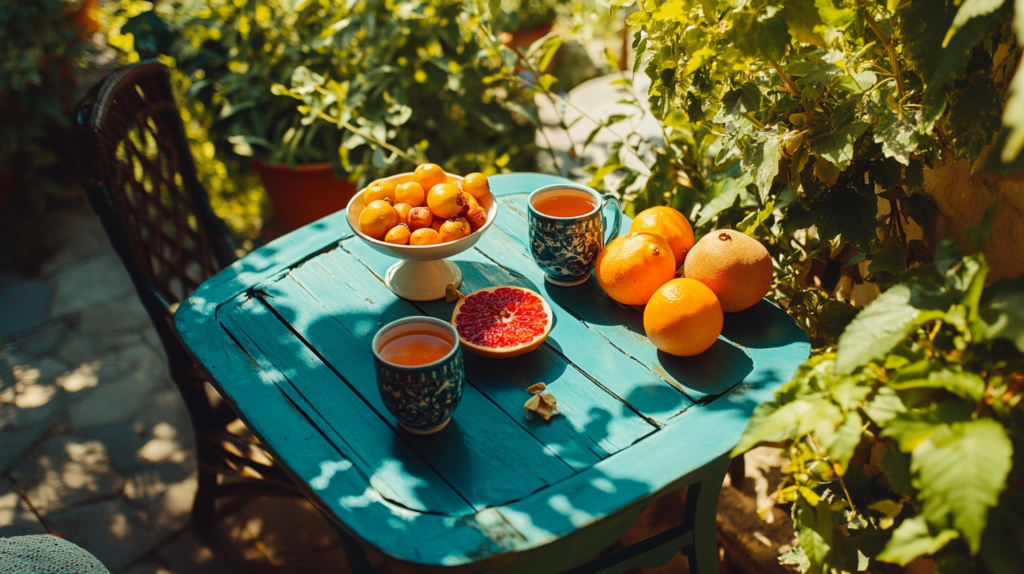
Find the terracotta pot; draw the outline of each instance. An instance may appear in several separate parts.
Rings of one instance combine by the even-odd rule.
[[[537,40],[550,33],[553,27],[553,23],[546,23],[536,27],[512,32],[503,32],[498,36],[506,46],[513,46],[516,48],[524,50]]]
[[[92,17],[92,13],[98,6],[100,0],[85,0],[79,8],[69,14],[71,18],[76,24],[79,29],[80,37],[84,39],[89,39],[100,29],[99,22]]]
[[[273,219],[276,228],[283,233],[296,229],[330,214],[343,209],[356,191],[355,184],[349,180],[336,178],[331,163],[320,163],[299,165],[293,170],[284,165],[267,165],[258,160],[254,160],[253,165],[261,177],[274,209]]]

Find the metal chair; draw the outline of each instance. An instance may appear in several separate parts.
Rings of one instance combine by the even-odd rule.
[[[205,191],[199,183],[166,66],[156,60],[146,60],[118,69],[91,88],[75,110],[83,184],[113,246],[125,266],[167,352],[170,373],[187,406],[194,431],[199,472],[198,489],[192,511],[196,525],[209,524],[217,498],[255,491],[267,494],[299,494],[291,480],[256,442],[236,430],[242,426],[228,405],[210,387],[178,339],[172,324],[176,306],[203,282],[236,259],[223,223],[212,211]],[[220,475],[241,477],[248,480],[221,482]]]

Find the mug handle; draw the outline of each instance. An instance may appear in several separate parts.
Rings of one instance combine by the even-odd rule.
[[[602,211],[602,219],[604,224],[604,228],[608,229],[607,219],[603,213],[604,209],[610,202],[614,202],[615,208],[612,225],[610,231],[606,236],[604,244],[608,244],[610,241],[618,236],[621,222],[621,212],[620,205],[617,198],[611,194],[602,195],[603,202],[601,207]]]

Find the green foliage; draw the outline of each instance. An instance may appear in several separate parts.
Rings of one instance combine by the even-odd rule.
[[[0,145],[0,255],[0,265],[37,256],[26,250],[37,246],[37,239],[26,236],[34,217],[60,189],[54,167],[60,159],[53,140],[61,138],[56,131],[69,126],[68,118],[80,94],[75,79],[86,51],[82,33],[71,14],[77,4],[60,0],[43,0],[27,2],[0,0]]]
[[[983,255],[960,256],[951,242],[943,241],[935,264],[917,267],[915,278],[894,286],[868,306],[848,326],[839,341],[839,352],[816,355],[778,392],[775,402],[760,406],[736,449],[737,454],[761,442],[786,442],[791,463],[779,495],[793,502],[799,538],[811,572],[857,572],[859,564],[847,547],[879,549],[863,551],[868,559],[905,565],[920,555],[936,555],[967,569],[938,571],[994,571],[1012,555],[1017,565],[1024,556],[1024,547],[1008,542],[997,550],[984,542],[992,533],[989,519],[1002,496],[1018,496],[1008,485],[1017,484],[1024,468],[1013,457],[1021,448],[1020,428],[1024,420],[1019,404],[1024,390],[1024,348],[1018,340],[1020,321],[1012,301],[1020,297],[1020,279],[984,286],[987,269]]]
[[[1011,16],[1013,3],[989,0],[958,3],[915,0],[888,3],[857,0],[737,0],[729,2],[686,0],[638,0],[627,22],[639,31],[633,43],[637,64],[650,80],[648,107],[663,128],[661,143],[627,133],[614,147],[605,165],[589,167],[592,185],[604,186],[607,178],[628,201],[628,214],[656,205],[670,204],[695,221],[697,236],[719,227],[736,227],[765,243],[778,269],[773,297],[801,323],[817,347],[836,342],[834,305],[823,329],[820,314],[838,294],[837,286],[870,282],[884,291],[917,264],[927,262],[934,246],[934,207],[921,189],[924,169],[947,155],[1005,175],[1024,170],[1017,156],[1024,128],[1009,110],[1023,101],[1014,87],[1024,75],[1016,73],[1022,46]],[[633,7],[633,0],[621,0],[618,5]],[[924,231],[915,237],[910,222]],[[993,153],[986,153],[998,132]]]

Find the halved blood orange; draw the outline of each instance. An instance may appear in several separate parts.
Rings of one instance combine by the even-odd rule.
[[[533,350],[541,344],[551,331],[553,324],[553,314],[549,305],[540,295],[529,289],[512,286],[499,286],[481,289],[460,299],[455,308],[451,322],[459,334],[461,343],[469,349],[483,356],[498,358],[517,356]]]

